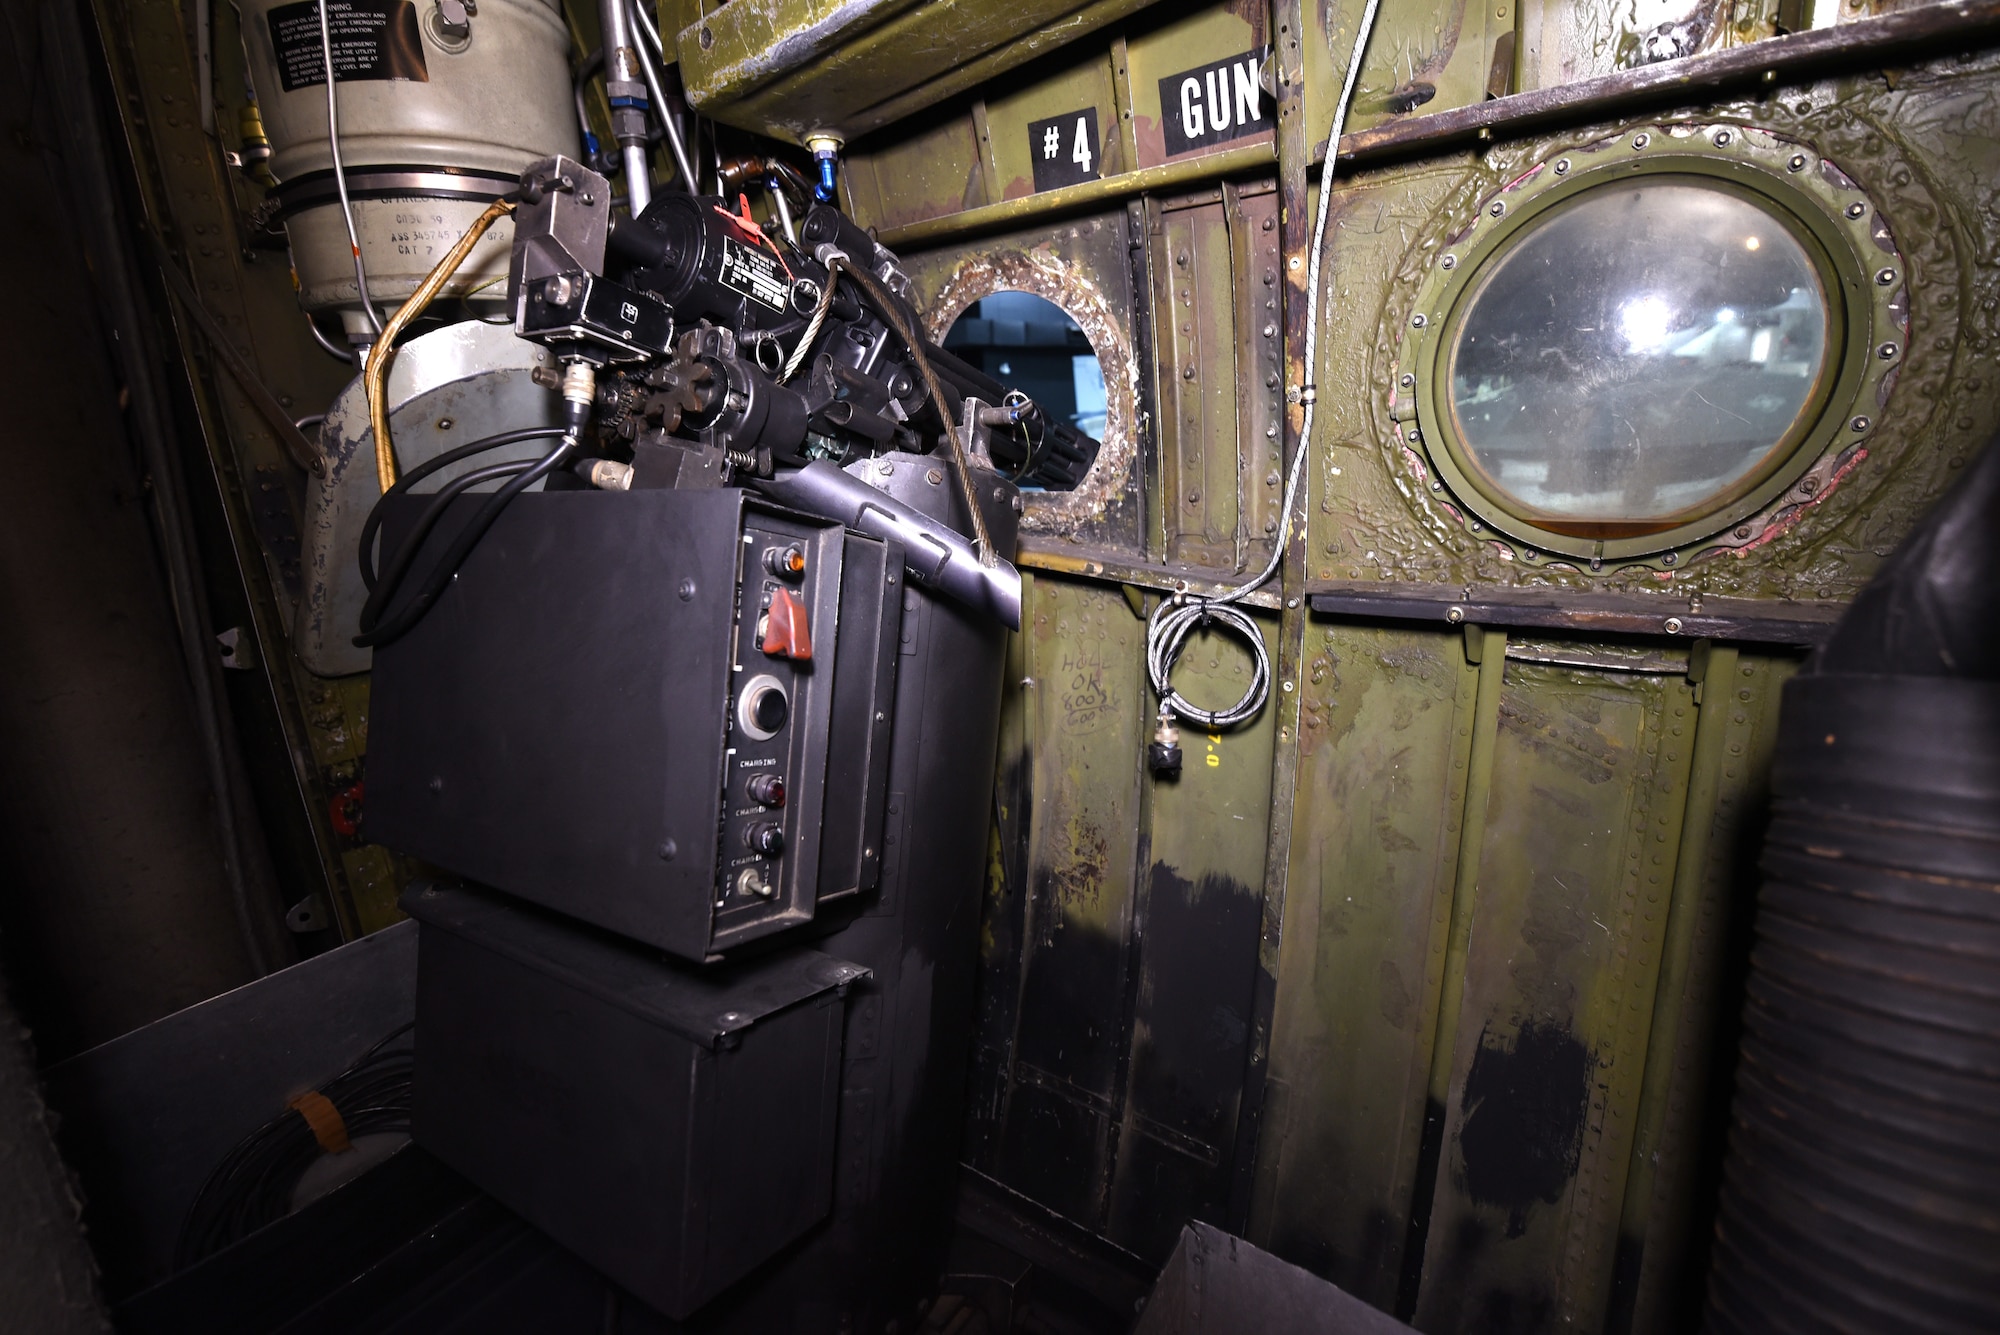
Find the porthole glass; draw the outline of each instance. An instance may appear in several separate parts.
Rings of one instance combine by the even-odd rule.
[[[1718,182],[1691,176],[1662,176],[1595,187],[1548,211],[1492,256],[1475,280],[1446,333],[1446,405],[1461,454],[1495,499],[1533,524],[1554,532],[1600,538],[1661,532],[1741,497],[1780,465],[1817,419],[1832,377],[1829,350],[1834,330],[1824,278],[1804,242],[1766,206]]]

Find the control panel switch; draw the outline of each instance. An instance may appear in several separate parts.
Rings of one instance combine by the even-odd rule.
[[[773,591],[759,646],[766,655],[791,659],[795,661],[811,661],[812,647],[805,606],[790,590],[780,588]]]

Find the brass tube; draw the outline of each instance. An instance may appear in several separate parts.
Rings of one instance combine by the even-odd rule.
[[[386,378],[394,353],[394,341],[428,306],[494,221],[515,209],[513,200],[497,199],[479,216],[387,323],[367,358],[364,375],[372,429],[374,434],[378,482],[385,495],[396,481],[397,469],[390,435],[386,397]]]

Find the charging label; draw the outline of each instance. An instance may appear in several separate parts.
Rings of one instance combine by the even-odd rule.
[[[336,79],[341,82],[402,80],[428,82],[428,71],[420,36],[417,12],[412,0],[326,0],[328,34]],[[327,61],[322,42],[319,0],[303,0],[271,9],[266,17],[282,86],[286,92],[324,85]]]
[[[720,280],[725,286],[779,312],[786,309],[790,285],[775,255],[726,236],[722,240],[722,262]]]

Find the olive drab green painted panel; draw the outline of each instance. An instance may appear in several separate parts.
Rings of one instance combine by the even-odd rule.
[[[1154,786],[1143,771],[1152,702],[1143,681],[1143,622],[1119,589],[1042,575],[1031,581],[1004,725],[1000,810],[985,920],[983,964],[988,981],[974,1063],[971,1162],[1009,1186],[1141,1253],[1163,1260],[1185,1217],[1217,1214],[1229,1188],[1256,956],[1273,734],[1269,723],[1226,735],[1183,734],[1189,764],[1179,784]],[[1224,705],[1244,689],[1248,663],[1237,646],[1206,634],[1193,640],[1176,682],[1195,699]]]
[[[1162,202],[1157,223],[1158,249],[1166,262],[1155,266],[1156,350],[1161,359],[1159,427],[1167,561],[1175,564],[1223,570],[1239,569],[1237,548],[1242,496],[1238,461],[1235,268],[1228,213],[1217,190],[1190,199]]]
[[[1519,12],[1515,0],[1456,0],[1435,4],[1401,4],[1383,0],[1363,62],[1346,128],[1350,132],[1471,105],[1521,89],[1513,80]],[[1306,86],[1302,103],[1308,149],[1316,161],[1324,156],[1326,132],[1366,0],[1310,0],[1300,8]]]
[[[1163,1258],[1186,1217],[1222,1218],[1239,1168],[1239,1115],[1253,1027],[1276,724],[1273,711],[1229,734],[1182,733],[1187,766],[1179,783],[1154,784],[1143,768],[1155,702],[1142,674],[1145,592],[1053,576],[1045,568],[1035,575],[1017,656],[1019,688],[1008,704],[994,857],[986,911],[985,991],[975,1063],[971,1163],[1012,1187],[1140,1254]],[[1159,469],[1151,465],[1157,385],[1185,366],[1208,369],[1207,395],[1222,419],[1186,437],[1194,466],[1213,468],[1230,510],[1208,557],[1223,576],[1269,551],[1240,529],[1238,414],[1269,424],[1278,413],[1278,386],[1264,382],[1247,410],[1231,365],[1240,357],[1276,376],[1275,295],[1266,284],[1247,302],[1234,278],[1258,261],[1275,276],[1275,192],[1268,184],[1210,191],[1176,211],[1202,215],[1211,233],[1200,290],[1207,343],[1139,361],[1136,349],[1166,336],[1154,277],[1173,265],[1166,230],[1140,210],[1123,210],[1043,230],[911,257],[927,320],[938,334],[969,300],[1008,287],[1047,296],[1077,318],[1102,360],[1112,401],[1099,467],[1078,494],[1028,496],[1024,541],[1059,558],[1066,540],[1141,563],[1153,553],[1142,519],[1158,505]],[[1252,664],[1240,644],[1206,632],[1191,640],[1176,681],[1195,700],[1222,706],[1242,695]],[[1268,519],[1275,499],[1252,497],[1251,522]]]
[[[1138,1254],[1156,1260],[1170,1253],[1186,1217],[1222,1218],[1227,1199],[1249,1041],[1265,864],[1275,719],[1268,710],[1255,724],[1229,732],[1181,731],[1186,764],[1178,781],[1149,784],[1151,801],[1144,832],[1136,981],[1126,1097],[1111,1195],[1108,1237]],[[1238,643],[1220,633],[1202,632],[1190,639],[1175,685],[1199,706],[1221,708],[1239,698],[1249,681],[1250,661]],[[1269,618],[1264,634],[1275,635],[1276,618]]]
[[[1184,785],[1162,793],[1141,784],[1147,709],[1132,707],[1141,690],[1141,621],[1116,589],[1042,577],[1033,580],[1005,732],[1000,831],[986,920],[987,993],[974,1077],[974,1164],[1029,1196],[1122,1242],[1164,1256],[1179,1226],[1157,1208],[1166,1177],[1185,1214],[1224,1197],[1234,1135],[1259,917],[1255,886],[1261,882],[1272,730],[1186,739],[1191,760]],[[1230,650],[1203,639],[1192,646],[1180,684],[1200,699],[1241,693],[1244,669]]]
[[[1124,153],[1110,59],[1101,50],[1079,64],[1020,89],[985,101],[984,120],[1000,199],[1019,199],[1037,192],[1039,170],[1066,180],[1115,175],[1130,168]]]
[[[1166,560],[1177,565],[1225,572],[1259,568],[1268,561],[1281,507],[1282,351],[1276,190],[1262,183],[1230,185],[1160,201],[1150,219],[1155,344],[1160,363],[1158,376],[1162,527]]]
[[[1459,633],[1321,622],[1308,631],[1291,867],[1263,1151],[1269,1185],[1251,1225],[1287,1255],[1380,1307],[1395,1305],[1421,1147],[1433,1036],[1437,1027],[1478,680]]]
[[[801,144],[818,132],[847,140],[924,109],[1144,7],[1148,0],[1027,0],[1002,7],[976,0],[737,0],[702,12],[686,14],[674,42],[690,104],[705,115]]]
[[[1126,1053],[1128,941],[1134,908],[1142,795],[1137,764],[1149,728],[1141,698],[1142,628],[1117,590],[1044,577],[1036,579],[1024,617],[1024,706],[1029,733],[1026,886],[1017,1017],[1001,1086],[1004,1108],[990,1170],[1017,1190],[1095,1228],[1102,1226]]]
[[[1686,675],[1590,671],[1508,661],[1485,809],[1469,816],[1485,822],[1451,1079],[1416,1322],[1429,1332],[1510,1329],[1529,1313],[1556,1327],[1594,1328],[1603,1321],[1665,920],[1685,799],[1694,710]]]
[[[1730,942],[1747,941],[1752,903],[1741,887],[1753,885],[1781,688],[1796,660],[1717,647],[1695,692],[1699,713],[1689,795],[1689,812],[1713,811],[1713,820],[1685,822],[1651,1024],[1655,1041],[1649,1044],[1606,1332],[1663,1335],[1691,1328],[1698,1322],[1699,1291],[1688,1281],[1703,1238],[1700,1191],[1683,1166],[1713,1162],[1720,1151],[1720,1130],[1708,1108],[1725,1072],[1733,1013],[1725,1013]]]
[[[1463,0],[1446,5],[1382,5],[1349,114],[1348,130],[1367,129],[1392,120],[1468,106],[1511,91],[1515,26],[1514,0]],[[1340,50],[1343,64],[1361,6],[1343,3],[1315,6],[1313,13],[1326,30],[1345,31],[1344,41],[1321,50]],[[1308,99],[1308,121],[1317,144],[1323,138],[1326,119]],[[1338,16],[1333,24],[1325,23],[1329,10]]]
[[[885,229],[993,202],[980,152],[980,134],[971,116],[941,118],[924,125],[906,141],[908,153],[872,155],[863,165],[851,165],[842,180],[850,212]]]

